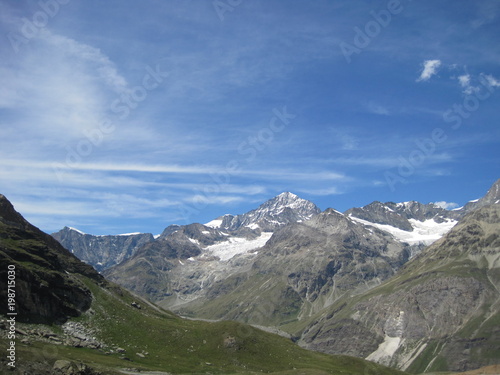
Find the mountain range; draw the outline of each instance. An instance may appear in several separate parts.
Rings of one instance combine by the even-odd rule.
[[[332,355],[349,355],[413,373],[436,371],[462,371],[497,364],[500,356],[500,255],[499,233],[500,185],[499,179],[481,199],[475,200],[458,209],[447,210],[433,203],[405,202],[376,202],[341,213],[332,208],[322,211],[313,203],[288,192],[280,194],[247,213],[239,215],[224,215],[205,224],[171,225],[158,236],[137,233],[114,236],[92,236],[68,227],[53,235],[49,248],[75,262],[77,256],[97,268],[101,274],[80,262],[78,267],[85,267],[84,276],[74,276],[74,271],[64,273],[68,284],[75,287],[73,306],[58,317],[45,320],[59,325],[75,316],[89,316],[98,290],[129,297],[126,303],[154,308],[172,318],[163,308],[189,318],[223,322],[236,321],[279,334],[307,349]],[[45,246],[46,237],[36,237],[36,246],[24,241],[25,232],[16,233],[12,227],[29,228],[24,219],[8,220],[18,214],[5,202],[3,223],[8,223],[2,242],[15,257]],[[31,262],[35,263],[45,256],[39,251]],[[17,237],[24,246],[12,246]],[[57,238],[68,251],[52,239]],[[48,287],[54,294],[59,288]]]
[[[324,286],[321,280],[330,278],[326,259],[343,260],[341,273],[354,277],[352,271],[359,273],[355,282],[348,282],[350,288],[364,288],[373,286],[391,276],[402,265],[425,247],[443,236],[468,209],[448,211],[434,204],[422,204],[417,202],[393,203],[376,202],[361,208],[354,208],[343,213],[330,209],[323,212],[314,204],[286,191],[255,209],[243,215],[225,215],[205,224],[176,225],[166,228],[159,238],[137,250],[131,257],[104,272],[106,277],[163,306],[186,315],[215,319],[228,318],[252,322],[252,309],[232,309],[230,313],[212,312],[210,306],[221,306],[217,298],[237,294],[228,284],[238,285],[242,289],[248,289],[241,283],[253,272],[260,273],[263,269],[259,264],[271,265],[274,270],[284,270],[285,262],[297,285],[312,291],[306,295],[316,295],[321,288],[323,295],[330,295],[321,304],[319,300],[300,302],[301,306],[293,315],[302,316],[318,310],[333,302],[339,295],[342,285],[339,280],[330,291],[330,285]],[[279,319],[275,313],[267,323],[280,324],[290,319],[287,315]],[[352,257],[352,251],[361,247],[366,249],[352,262],[342,257]],[[301,250],[300,254],[292,256],[293,250],[281,257],[282,249],[289,247]],[[306,247],[312,257],[319,260],[309,265],[309,259],[303,259]],[[237,300],[224,302],[224,306],[241,303]],[[287,274],[283,283],[288,289],[290,281]],[[268,254],[278,254],[275,258],[263,260]],[[244,304],[260,306],[245,298]],[[335,233],[342,226],[346,226],[346,232]],[[333,243],[338,250],[334,252],[330,249]],[[279,291],[291,297],[290,293]],[[62,243],[71,248],[72,244]],[[303,291],[294,290],[301,295]],[[262,314],[257,314],[261,320]]]
[[[441,360],[437,353],[430,354],[424,351],[435,332],[425,331],[420,338],[420,351],[401,348],[412,341],[407,339],[391,353],[397,340],[387,339],[381,327],[375,333],[362,329],[361,321],[355,320],[349,331],[344,321],[333,320],[335,313],[355,297],[361,298],[391,282],[407,269],[415,272],[413,264],[419,261],[430,245],[436,246],[454,233],[453,228],[476,212],[500,202],[500,184],[498,180],[483,198],[471,202],[459,209],[446,210],[433,203],[425,204],[413,201],[400,203],[388,202],[374,202],[364,207],[350,209],[343,213],[330,209],[318,213],[316,206],[290,193],[283,193],[247,214],[234,217],[226,215],[205,225],[195,224],[179,227],[154,245],[147,245],[126,261],[105,271],[106,277],[148,298],[161,306],[186,316],[208,319],[229,319],[280,330],[307,348],[326,352],[353,355],[411,371],[438,370],[464,370],[495,363],[475,356],[461,356],[463,363]],[[174,253],[165,249],[178,247],[179,242],[191,252]],[[360,337],[349,341],[354,348],[332,337]],[[341,332],[324,329],[332,324],[343,327]],[[472,309],[477,300],[467,300],[466,309]],[[452,323],[446,338],[459,327]],[[458,280],[446,280],[451,285]],[[289,219],[299,215],[298,221]],[[425,317],[420,324],[428,324]]]
[[[157,374],[239,373],[320,374],[336,373],[355,374],[366,373],[394,375],[402,372],[352,357],[327,355],[302,349],[290,340],[237,322],[206,322],[183,319],[150,303],[105,279],[90,266],[82,262],[50,236],[27,222],[4,196],[0,194],[0,273],[2,285],[0,292],[3,301],[7,301],[7,296],[14,300],[14,304],[1,303],[0,312],[5,318],[0,321],[0,344],[7,354],[0,358],[1,373],[48,375],[52,374],[79,375]],[[6,289],[5,280],[15,280]],[[15,278],[8,277],[13,269]]]

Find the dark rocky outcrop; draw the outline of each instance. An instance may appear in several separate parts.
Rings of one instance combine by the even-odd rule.
[[[102,284],[106,283],[103,277],[90,266],[82,262],[50,236],[27,222],[4,196],[0,195],[0,281],[2,285],[0,292],[3,301],[7,301],[7,274],[9,265],[15,267],[15,275],[16,311],[23,312],[17,316],[17,321],[35,322],[39,323],[64,322],[69,316],[77,316],[90,307],[92,300],[92,296],[90,292],[74,275],[82,275]],[[7,314],[7,304],[1,304],[0,313]]]

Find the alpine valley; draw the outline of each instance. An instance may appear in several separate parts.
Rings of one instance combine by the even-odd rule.
[[[67,227],[49,237],[30,225],[6,202],[2,221],[2,253],[13,261],[19,258],[19,268],[27,266],[26,284],[41,285],[36,276],[40,267],[49,267],[55,284],[45,292],[63,302],[67,310],[45,308],[43,321],[34,321],[37,312],[31,314],[26,324],[44,323],[61,338],[60,347],[69,347],[63,359],[73,360],[74,326],[79,327],[75,337],[92,337],[85,345],[91,352],[88,360],[101,364],[105,356],[112,368],[123,356],[146,368],[174,373],[236,372],[325,373],[380,374],[402,371],[413,373],[472,370],[500,364],[500,184],[498,179],[482,199],[475,200],[458,209],[448,210],[432,203],[406,202],[376,202],[341,213],[332,208],[322,211],[313,203],[288,192],[282,193],[245,214],[221,216],[205,224],[171,225],[158,235],[136,233],[113,236],[95,236]],[[161,359],[162,347],[169,351],[171,360]],[[51,255],[49,263],[42,262],[44,251]],[[78,261],[77,257],[97,269],[101,274]],[[268,354],[275,357],[269,362],[263,356]],[[33,286],[26,293],[35,293],[37,289]],[[27,306],[43,307],[28,301]],[[117,354],[123,348],[129,355]],[[174,348],[179,339],[182,349]],[[72,290],[65,294],[58,290]]]
[[[90,266],[82,262],[50,236],[27,222],[14,208],[4,195],[0,195],[0,295],[3,302],[0,306],[0,343],[4,353],[0,358],[1,374],[71,375],[152,374],[158,375],[179,374],[250,374],[265,373],[288,374],[378,374],[395,375],[403,372],[353,357],[323,354],[301,348],[290,340],[241,323],[228,321],[208,322],[183,319],[135,295],[106,279]]]
[[[500,201],[500,180],[495,183],[484,197],[470,202],[459,209],[447,210],[433,203],[424,204],[413,201],[400,203],[376,202],[341,213],[331,208],[322,212],[316,205],[289,192],[283,193],[242,215],[224,215],[205,224],[171,225],[152,241],[152,234],[123,235],[118,238],[129,246],[103,245],[103,241],[118,237],[85,235],[74,229],[66,228],[53,235],[66,247],[96,267],[107,264],[102,273],[106,278],[146,298],[155,304],[189,318],[243,322],[289,337],[305,348],[332,354],[347,354],[415,373],[429,371],[463,371],[496,364],[500,356],[499,315],[499,241],[500,225],[497,212]],[[106,251],[88,252],[81,245],[91,244]],[[151,240],[140,244],[138,238]],[[114,265],[108,260],[117,259]]]

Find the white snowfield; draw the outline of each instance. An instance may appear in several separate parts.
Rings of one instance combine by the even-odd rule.
[[[252,250],[262,247],[271,238],[272,234],[271,232],[263,232],[258,238],[251,240],[239,237],[231,237],[226,241],[221,243],[208,246],[204,250],[204,255],[209,255],[219,257],[221,261],[225,261],[229,260],[235,256],[241,254],[247,253]]]
[[[223,221],[222,219],[215,219],[205,224],[204,225],[208,227],[214,228],[215,229],[220,228],[221,225]]]
[[[408,219],[414,229],[410,232],[389,225],[373,223],[352,216],[348,216],[353,220],[368,226],[372,226],[389,233],[395,237],[398,241],[407,243],[411,245],[421,243],[427,245],[429,245],[441,238],[453,228],[458,222],[450,219],[442,223],[438,223],[431,219],[422,222],[415,219]]]

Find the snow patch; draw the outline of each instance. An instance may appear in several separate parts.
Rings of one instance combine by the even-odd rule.
[[[69,229],[78,233],[82,235],[83,235],[87,234],[77,229],[72,227],[68,227]]]
[[[228,241],[208,246],[204,250],[207,255],[211,255],[219,257],[222,261],[226,261],[232,258],[237,255],[247,253],[252,250],[262,247],[271,237],[273,233],[269,232],[263,232],[258,238],[251,240],[245,238],[237,237],[232,237],[228,239]]]
[[[258,224],[254,223],[251,224],[246,226],[247,227],[253,230],[260,228]]]
[[[208,227],[214,228],[215,229],[220,228],[221,225],[223,221],[222,219],[216,219],[204,224],[204,225]]]

